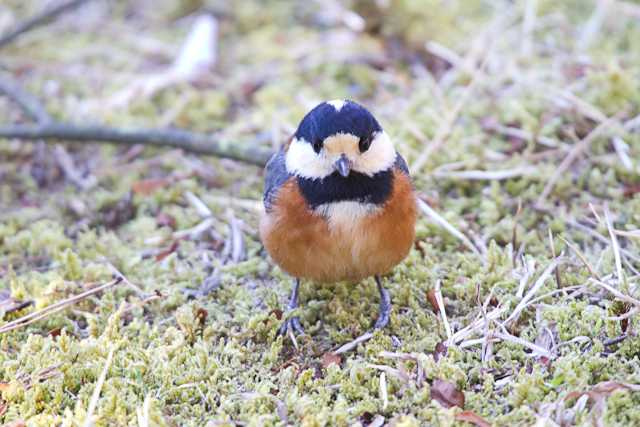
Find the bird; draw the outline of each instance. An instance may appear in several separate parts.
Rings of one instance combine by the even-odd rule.
[[[396,150],[390,138],[370,111],[353,100],[333,100],[320,103],[303,117],[292,137],[271,157],[265,167],[264,212],[260,219],[259,232],[263,245],[273,261],[285,272],[294,278],[294,285],[289,298],[288,311],[296,310],[301,278],[316,283],[358,282],[374,276],[380,297],[378,316],[373,329],[382,329],[389,323],[391,308],[390,292],[383,287],[382,278],[406,257],[414,243],[417,212],[417,199],[406,161]],[[282,335],[291,331],[296,334],[305,333],[298,316],[288,316],[277,332]]]

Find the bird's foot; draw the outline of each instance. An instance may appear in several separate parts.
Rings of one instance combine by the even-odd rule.
[[[283,336],[287,335],[290,330],[296,335],[302,335],[305,333],[304,329],[301,324],[299,317],[295,316],[285,320],[279,329],[278,334]]]
[[[390,319],[391,309],[391,300],[389,291],[383,288],[379,277],[375,277],[377,282],[380,295],[379,315],[374,325],[374,329],[382,329],[388,325]]]

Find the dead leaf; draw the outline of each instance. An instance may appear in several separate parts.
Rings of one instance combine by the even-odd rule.
[[[640,183],[638,184],[628,184],[624,186],[623,193],[624,196],[630,198],[634,196],[636,194],[640,193]]]
[[[135,214],[135,209],[133,205],[132,194],[130,192],[118,200],[104,205],[100,210],[100,216],[98,219],[98,225],[103,225],[111,229],[116,228],[124,224],[133,218]]]
[[[4,415],[6,412],[8,408],[8,404],[6,402],[2,402],[1,404],[0,402],[0,417]]]
[[[440,342],[436,344],[436,345],[434,353],[434,359],[436,362],[440,360],[443,357],[447,355],[448,349],[448,348],[444,342]]]
[[[21,420],[17,420],[13,421],[4,425],[4,427],[26,427],[26,425],[25,421]]]
[[[446,408],[450,408],[455,406],[463,408],[465,403],[465,398],[464,393],[458,390],[454,384],[445,380],[435,379],[431,387],[431,398],[437,401]]]
[[[324,368],[328,368],[331,364],[335,364],[340,367],[341,360],[341,356],[336,354],[332,352],[327,352],[322,356],[321,363],[323,367]]]
[[[55,339],[56,338],[61,335],[61,328],[55,328],[51,330],[50,330],[47,335]]]
[[[586,394],[591,399],[596,400],[607,396],[617,390],[627,390],[640,391],[640,385],[610,381],[606,381],[597,384],[588,391],[582,392],[575,391],[570,393],[566,396],[565,400],[569,400],[580,397]]]
[[[172,180],[168,178],[149,178],[151,179],[146,179],[135,182],[132,186],[132,191],[136,194],[145,195],[149,195],[157,190],[165,187],[172,183]]]
[[[165,226],[175,230],[177,225],[175,217],[171,215],[161,212],[156,217],[156,222],[158,226]]]
[[[196,312],[196,318],[200,325],[200,327],[203,327],[205,323],[208,316],[208,312],[206,309],[202,308],[198,308]]]
[[[436,294],[436,290],[432,289],[427,292],[427,296],[428,300],[434,311],[434,312],[439,313],[439,305],[437,301]]]
[[[9,383],[7,382],[0,382],[0,392],[5,391],[9,388]]]
[[[491,427],[491,424],[483,418],[472,411],[464,411],[455,415],[455,419],[458,421],[462,421],[467,422],[473,424],[478,427]]]
[[[176,251],[179,245],[179,241],[175,239],[169,247],[162,250],[158,253],[156,254],[155,259],[157,262],[161,261],[171,254],[172,253]]]

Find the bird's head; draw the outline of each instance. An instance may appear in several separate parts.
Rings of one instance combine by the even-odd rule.
[[[372,176],[391,167],[395,161],[396,153],[390,139],[370,112],[362,106],[350,100],[334,100],[321,103],[309,112],[302,120],[289,146],[286,156],[286,166],[288,172],[299,177],[310,179],[322,179],[333,174],[347,178],[353,172],[368,176]]]

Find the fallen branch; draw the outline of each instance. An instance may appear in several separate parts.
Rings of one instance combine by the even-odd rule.
[[[44,24],[64,13],[70,11],[87,2],[89,0],[70,0],[48,8],[40,13],[33,16],[20,24],[15,28],[4,35],[0,39],[0,48],[10,43],[21,35],[29,31],[34,28]]]
[[[179,129],[121,129],[98,125],[77,125],[65,123],[42,123],[34,125],[13,125],[0,127],[0,138],[12,138],[28,140],[60,141],[74,143],[86,143],[93,142],[132,145],[140,144],[161,147],[174,147],[193,153],[233,159],[260,166],[264,166],[272,154],[272,150],[226,141],[217,141],[210,135],[195,133]]]

